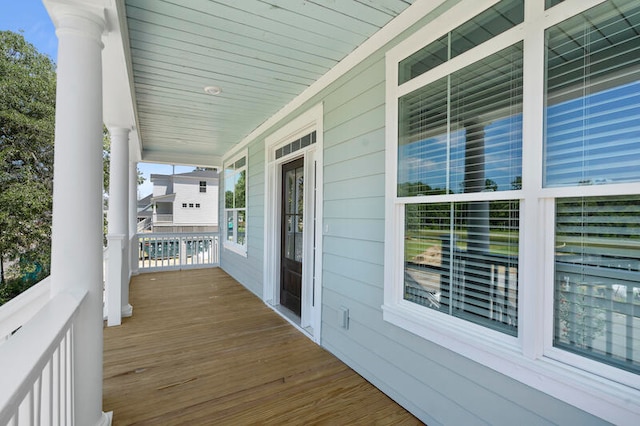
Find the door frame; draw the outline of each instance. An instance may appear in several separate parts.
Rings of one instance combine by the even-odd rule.
[[[320,344],[322,303],[322,236],[323,232],[322,217],[323,193],[322,189],[323,151],[323,104],[318,104],[265,139],[265,200],[263,301],[317,343]],[[303,235],[302,298],[300,319],[289,317],[279,310],[280,290],[281,184],[282,164],[304,157],[304,208],[305,216],[314,211],[315,225],[305,223]],[[276,159],[276,150],[281,147],[316,130],[316,143]]]

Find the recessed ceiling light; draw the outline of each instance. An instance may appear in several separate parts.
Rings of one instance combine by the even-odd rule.
[[[208,94],[213,95],[217,95],[221,93],[222,91],[222,89],[220,87],[216,86],[208,86],[204,88],[204,91]]]

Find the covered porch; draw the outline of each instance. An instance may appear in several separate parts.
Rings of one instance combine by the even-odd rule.
[[[141,274],[132,279],[130,298],[136,309],[136,316],[124,319],[120,327],[106,328],[104,334],[104,366],[103,409],[114,413],[113,424],[305,424],[319,422],[347,424],[421,424],[417,419],[335,357],[303,335],[220,268],[202,269]]]
[[[639,67],[640,37],[640,8],[630,0],[479,0],[381,0],[361,1],[43,0],[58,31],[58,52],[51,276],[0,309],[0,424],[153,424],[340,423],[389,424],[418,422],[378,389],[428,424],[639,424],[638,347],[638,174],[638,146]],[[195,236],[188,241],[174,235],[137,235],[136,163],[163,162],[223,170],[217,204],[222,233]],[[571,177],[594,172],[593,180],[563,178],[547,187],[542,178],[557,172],[546,167],[548,136],[557,137],[558,165],[574,155],[584,160],[567,162]],[[108,244],[104,266],[102,140],[105,125],[111,136]],[[572,113],[560,112],[558,130],[549,134],[549,100],[570,98]],[[512,172],[500,176],[502,188],[485,173],[491,157],[497,171],[508,158]],[[598,175],[620,159],[629,160],[610,179]],[[152,268],[204,266],[201,270],[146,273]],[[416,155],[400,155],[404,127]],[[402,194],[400,172],[404,169],[415,191]],[[597,108],[586,107],[585,90],[600,100]],[[593,155],[583,145],[595,127]],[[489,126],[504,128],[490,145]],[[453,89],[454,78],[477,90]],[[604,334],[572,332],[566,324]],[[586,158],[605,161],[593,171]],[[445,300],[457,288],[456,305]],[[492,204],[498,229],[491,230]],[[447,106],[431,109],[431,98]],[[608,46],[592,58],[593,47]],[[453,39],[462,47],[453,57]]]

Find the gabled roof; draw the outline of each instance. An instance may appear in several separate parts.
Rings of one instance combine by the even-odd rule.
[[[206,178],[207,179],[214,179],[218,178],[218,172],[214,171],[204,170],[195,170],[190,172],[175,174],[150,174],[150,181],[152,182],[160,180],[173,181],[174,177],[200,179]]]
[[[150,194],[142,198],[137,201],[137,207],[140,208],[145,208],[149,206],[151,204],[152,194]]]
[[[152,202],[171,202],[175,201],[175,198],[176,194],[174,193],[170,193],[172,194],[168,194],[156,196],[151,198]]]

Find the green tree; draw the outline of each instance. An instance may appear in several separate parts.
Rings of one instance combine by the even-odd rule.
[[[9,31],[0,31],[0,261],[1,283],[6,282],[4,262],[18,260],[21,268],[28,270],[36,264],[41,265],[43,275],[48,273],[50,254],[50,240],[53,176],[53,154],[56,76],[54,62],[47,56],[40,53],[20,34]]]
[[[107,195],[109,191],[110,177],[110,149],[111,145],[110,136],[106,127],[107,126],[103,126],[103,194]]]

